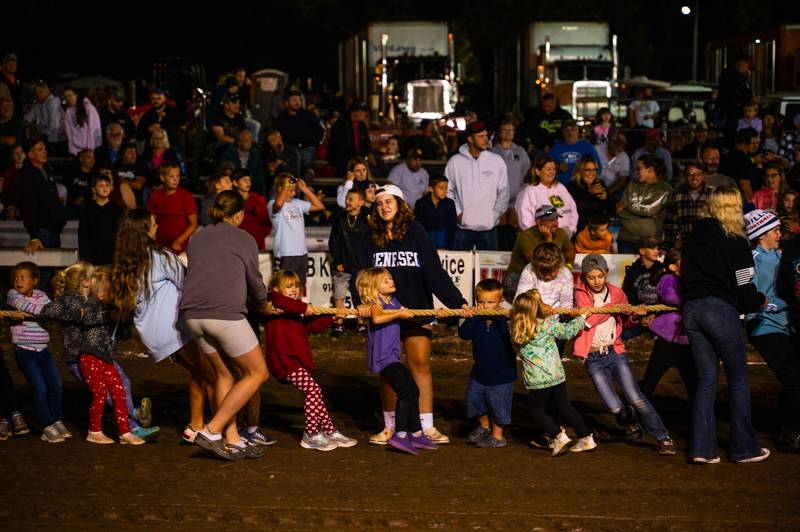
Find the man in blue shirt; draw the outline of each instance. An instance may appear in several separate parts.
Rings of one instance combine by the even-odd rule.
[[[586,140],[579,138],[579,131],[575,120],[569,120],[564,123],[562,130],[563,140],[559,141],[549,150],[548,155],[554,158],[557,164],[558,180],[566,186],[571,181],[574,168],[579,159],[585,155],[591,155],[598,164],[598,174],[602,174],[601,161],[598,153],[592,144]]]

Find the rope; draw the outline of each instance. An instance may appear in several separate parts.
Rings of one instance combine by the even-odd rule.
[[[582,314],[633,314],[638,307],[622,304],[603,307],[584,307],[571,309],[554,307],[545,307],[545,314],[557,314],[575,316]],[[437,317],[443,315],[447,317],[456,317],[461,315],[461,309],[411,309],[414,316],[425,317]],[[481,310],[473,309],[473,316],[509,316],[511,312],[509,309],[487,310]],[[309,305],[309,309],[316,315],[336,315],[341,311],[335,308],[321,307]],[[676,307],[664,305],[645,305],[647,313],[676,311]],[[345,315],[357,316],[359,311],[352,309],[344,309]],[[397,310],[384,310],[389,313]]]

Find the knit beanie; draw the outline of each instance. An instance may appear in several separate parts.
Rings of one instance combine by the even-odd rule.
[[[754,241],[771,230],[780,226],[780,219],[772,212],[767,210],[755,209],[745,214],[746,232],[749,240]]]

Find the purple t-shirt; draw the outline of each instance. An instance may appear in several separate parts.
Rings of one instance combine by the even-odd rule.
[[[374,324],[370,321],[368,325],[367,347],[368,355],[368,367],[371,372],[378,373],[391,363],[400,362],[402,363],[400,355],[401,347],[400,336],[400,326],[399,321],[395,320],[384,324],[378,325]],[[389,303],[385,303],[381,306],[386,310],[399,309],[401,305],[398,300],[393,297]]]

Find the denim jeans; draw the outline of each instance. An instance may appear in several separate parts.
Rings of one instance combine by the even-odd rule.
[[[484,231],[474,231],[457,228],[453,240],[453,251],[470,251],[474,248],[479,250],[492,251],[497,250],[497,234],[496,229]]]
[[[47,427],[58,421],[63,419],[63,398],[62,383],[56,366],[48,349],[46,348],[39,352],[16,347],[14,352],[17,363],[31,386],[33,393],[33,397],[38,419],[43,428]]]
[[[612,413],[617,414],[623,409],[624,405],[617,393],[611,376],[616,377],[626,401],[634,408],[645,429],[659,441],[669,437],[668,432],[656,410],[640,390],[635,377],[630,367],[625,353],[617,354],[612,348],[606,355],[596,352],[590,353],[585,361],[585,367],[593,383],[603,402]]]
[[[685,300],[683,308],[683,324],[688,336],[692,355],[697,371],[697,387],[692,408],[692,434],[689,449],[689,457],[713,458],[717,456],[717,434],[715,414],[715,402],[719,371],[719,360],[723,362],[727,378],[730,415],[730,445],[728,456],[733,461],[757,456],[760,452],[751,420],[751,403],[746,362],[746,345],[738,310],[727,301],[714,297],[705,298]]]

